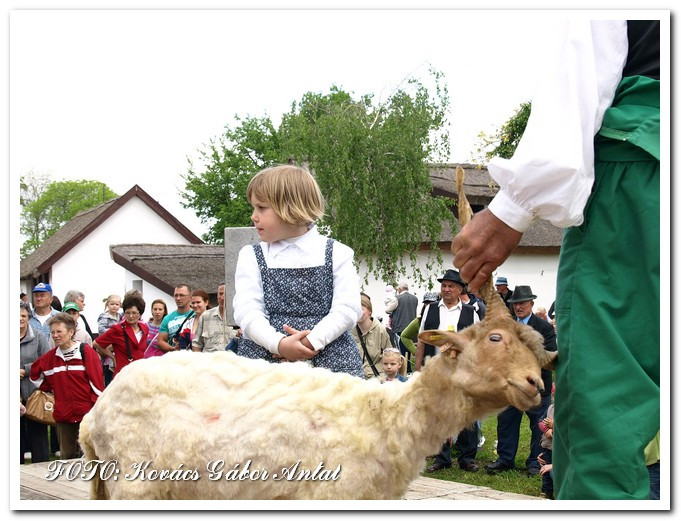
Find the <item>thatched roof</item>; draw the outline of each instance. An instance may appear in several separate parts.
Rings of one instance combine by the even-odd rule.
[[[434,164],[430,166],[430,179],[433,187],[432,191],[433,195],[439,196],[452,197],[456,198],[457,194],[456,189],[455,173],[457,166],[461,166],[465,172],[465,178],[464,185],[466,190],[466,194],[471,205],[487,205],[497,192],[499,188],[491,178],[486,168],[479,165],[462,163],[463,164]]]
[[[130,190],[121,196],[79,213],[66,223],[40,246],[20,263],[20,278],[38,278],[43,274],[47,273],[56,262],[133,197],[138,197],[192,244],[203,244],[202,240],[194,234],[139,186],[135,184]]]
[[[218,285],[225,282],[225,250],[223,245],[210,245],[202,244],[192,245],[126,244],[110,245],[111,258],[119,265],[167,293],[172,295],[175,287],[181,283],[187,284],[193,289],[203,289],[210,294],[215,293]]]
[[[486,168],[473,164],[433,164],[430,169],[430,176],[433,188],[432,194],[456,199],[458,195],[456,190],[455,173],[457,166],[461,166],[465,172],[465,180],[464,184],[467,197],[471,205],[480,209],[487,207],[499,189],[490,176]],[[558,252],[562,241],[563,230],[543,220],[538,220],[533,222],[529,229],[524,233],[518,247],[519,251],[527,253],[543,253]],[[443,230],[439,239],[440,246],[444,249],[449,249],[448,245],[455,235],[449,222],[443,222]],[[455,218],[456,230],[460,229],[460,223]],[[456,208],[452,208],[454,215],[458,216]]]

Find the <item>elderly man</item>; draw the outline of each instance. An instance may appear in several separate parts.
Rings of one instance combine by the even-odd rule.
[[[512,315],[514,316],[513,306],[509,301],[513,294],[513,291],[508,288],[508,281],[506,277],[497,277],[495,283],[495,287],[497,292],[502,298],[504,302],[507,306]]]
[[[218,287],[217,292],[217,296],[218,306],[205,311],[199,318],[197,327],[194,338],[192,342],[192,350],[206,352],[223,351],[232,338],[236,337],[236,331],[226,323],[225,308],[225,284],[221,283]]]
[[[64,302],[73,302],[78,306],[79,312],[78,325],[88,333],[93,340],[98,336],[98,333],[93,333],[83,313],[85,305],[85,297],[84,293],[78,290],[71,290],[67,292],[64,298]],[[66,311],[63,308],[62,311]]]
[[[489,464],[485,467],[488,473],[495,473],[515,468],[515,459],[518,447],[520,428],[523,412],[510,405],[498,414],[497,420],[497,437],[498,441],[497,450],[498,457],[496,461]],[[535,297],[530,286],[516,286],[512,298],[508,300],[513,306],[517,321],[528,325],[544,336],[544,348],[549,351],[555,351],[557,347],[555,330],[551,324],[532,313]],[[525,412],[529,419],[531,433],[530,452],[526,460],[527,475],[535,475],[539,473],[540,467],[537,457],[542,450],[540,445],[542,433],[539,427],[539,420],[545,413],[551,401],[552,375],[550,370],[542,369],[541,373],[543,381],[544,389],[541,393],[541,403],[536,407]]]
[[[28,324],[35,330],[40,331],[48,340],[50,337],[50,329],[48,323],[49,319],[59,312],[51,307],[53,296],[52,288],[50,284],[41,282],[33,288],[33,312]]]
[[[424,310],[419,332],[432,329],[440,329],[452,331],[459,331],[479,321],[478,315],[473,307],[465,304],[461,301],[460,296],[465,288],[465,284],[462,280],[458,271],[450,269],[437,281],[441,283],[440,292],[442,298],[436,303],[432,303]],[[456,445],[460,452],[458,459],[459,467],[465,471],[474,472],[478,470],[478,465],[474,462],[477,451],[478,438],[475,423],[459,433],[457,438]],[[428,472],[434,472],[441,469],[451,467],[452,463],[451,452],[451,441],[447,440],[444,444],[441,451],[436,457],[434,464],[427,468]],[[416,355],[416,370],[419,370],[424,361],[424,355],[431,356],[435,354],[435,346],[419,343]]]

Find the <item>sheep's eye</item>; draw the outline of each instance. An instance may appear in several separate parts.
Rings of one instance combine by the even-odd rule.
[[[492,342],[501,342],[502,340],[502,336],[499,334],[492,334],[489,336],[489,340]]]

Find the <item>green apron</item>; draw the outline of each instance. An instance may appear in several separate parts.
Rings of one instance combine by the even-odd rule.
[[[659,81],[639,76],[622,79],[611,109],[606,112],[602,128],[595,140],[595,183],[584,213],[584,224],[567,229],[564,235],[557,280],[556,321],[559,352],[555,398],[554,478],[558,499],[648,499],[650,484],[644,458],[644,449],[660,429],[659,375],[660,371],[660,312],[660,300],[659,277],[660,256]]]

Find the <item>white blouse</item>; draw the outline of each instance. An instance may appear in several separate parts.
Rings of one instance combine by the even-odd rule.
[[[524,134],[513,157],[509,160],[494,158],[488,166],[491,177],[499,184],[500,190],[488,207],[492,213],[515,230],[525,232],[536,217],[546,220],[558,227],[579,226],[583,220],[583,211],[594,181],[594,138],[602,123],[604,112],[611,105],[625,65],[628,49],[626,20],[572,20],[561,22],[555,34],[560,43],[551,62],[540,64],[542,72],[536,95],[532,99],[531,114]]]
[[[278,354],[278,344],[285,335],[275,330],[270,324],[264,301],[264,291],[260,273],[253,247],[249,245],[240,250],[235,273],[235,295],[233,301],[234,317],[236,322],[241,328],[244,336],[264,347],[274,354]],[[332,254],[334,291],[330,312],[311,331],[307,338],[316,350],[320,350],[355,325],[362,315],[360,300],[360,283],[358,274],[353,263],[354,252],[351,248],[335,241]],[[268,268],[304,268],[324,265],[327,238],[323,236],[314,227],[302,236],[289,240],[270,243],[260,242]]]

